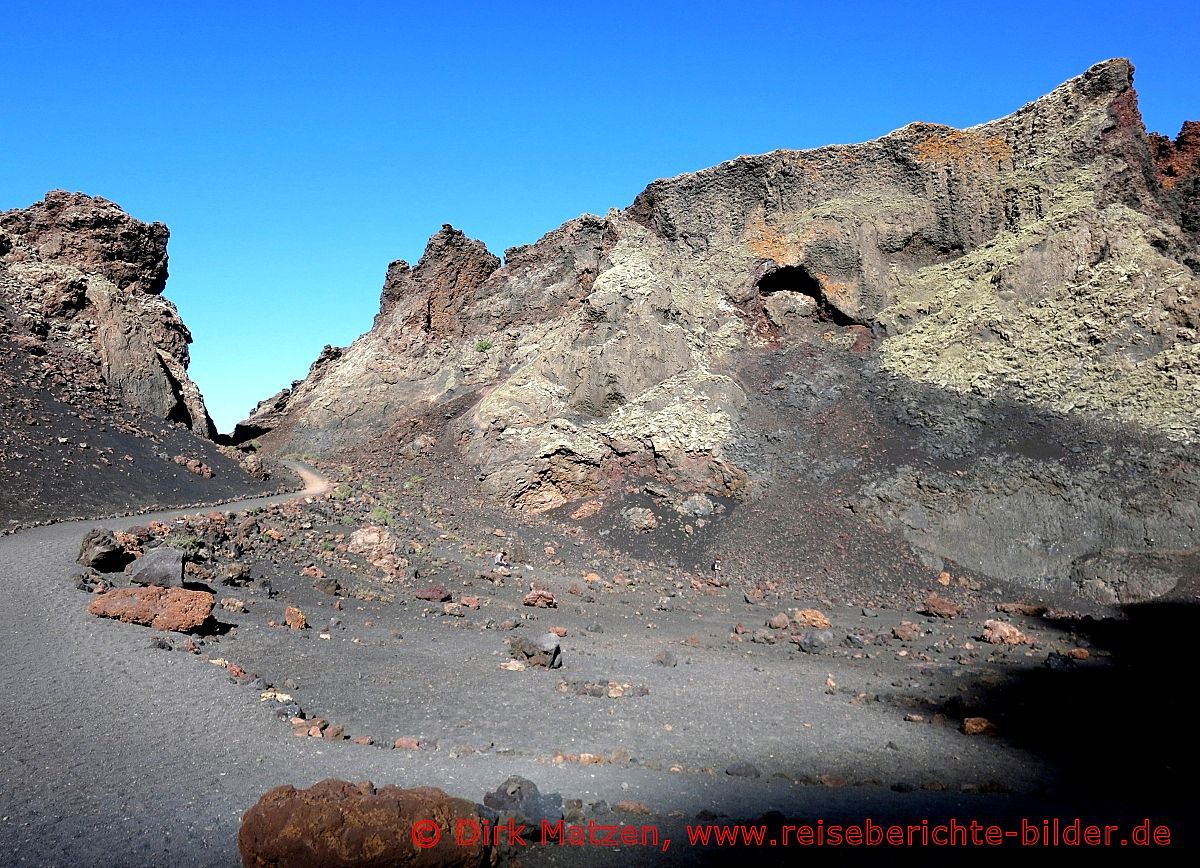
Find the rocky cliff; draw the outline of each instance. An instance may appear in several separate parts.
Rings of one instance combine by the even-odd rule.
[[[191,336],[172,303],[161,296],[167,282],[167,226],[136,221],[111,201],[57,190],[29,208],[0,212],[0,400],[4,421],[0,435],[0,516],[11,522],[125,510],[149,505],[220,499],[263,488],[210,443],[214,432],[200,392],[187,373]]]
[[[1131,431],[1167,444],[1192,444],[1200,434],[1200,270],[1195,125],[1187,126],[1177,142],[1146,134],[1127,60],[1103,62],[1006,118],[965,130],[918,122],[869,143],[751,156],[650,185],[626,210],[575,219],[532,245],[507,251],[503,262],[448,225],[434,235],[418,265],[392,263],[373,328],[347,349],[324,352],[306,379],[263,404],[242,428],[281,448],[332,453],[382,445],[404,455],[409,419],[445,416],[440,437],[492,495],[533,513],[605,493],[629,478],[654,476],[678,492],[752,500],[794,478],[804,446],[784,455],[777,444],[811,434],[841,395],[890,395],[855,412],[887,416],[886,427],[932,400],[969,415],[1021,407],[1062,424]],[[1081,551],[988,561],[958,544],[989,522],[989,509],[941,536],[903,525],[895,509],[866,510],[943,555],[967,557],[991,570],[1067,571]],[[911,507],[920,492],[900,493],[903,466],[892,466],[885,482],[853,481]],[[1172,524],[1177,544],[1194,539],[1195,515]],[[957,476],[995,474],[981,455]],[[961,457],[982,444],[936,446]],[[835,449],[811,457],[829,470]],[[824,359],[798,373],[795,360]],[[897,383],[922,401],[897,397]],[[947,423],[923,420],[926,434]]]
[[[33,354],[71,353],[92,364],[101,380],[132,408],[186,425],[199,435],[211,437],[215,432],[199,390],[187,375],[191,336],[172,303],[161,296],[166,285],[168,228],[160,223],[145,224],[132,218],[110,201],[82,194],[54,191],[29,208],[0,213],[0,291],[18,340]]]

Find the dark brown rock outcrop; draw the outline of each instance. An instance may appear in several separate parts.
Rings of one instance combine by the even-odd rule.
[[[95,366],[96,377],[129,406],[159,418],[180,422],[204,437],[215,434],[199,391],[187,374],[191,336],[172,304],[161,296],[167,280],[167,227],[160,223],[143,224],[106,199],[54,190],[42,201],[27,208],[0,213],[0,292],[22,329],[40,337],[47,348],[81,356]]]
[[[460,822],[468,825],[481,819],[475,804],[450,796],[435,787],[404,789],[392,785],[377,789],[370,783],[355,784],[337,780],[325,780],[305,790],[283,785],[266,793],[244,816],[237,841],[245,868],[433,868],[478,868],[486,863],[487,850],[478,838],[472,843],[457,843],[454,836]],[[414,847],[414,823],[417,837],[434,846]]]

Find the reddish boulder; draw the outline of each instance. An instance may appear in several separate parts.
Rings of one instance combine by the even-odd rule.
[[[417,590],[414,595],[418,599],[433,602],[449,602],[452,598],[451,592],[443,586],[437,585],[433,585]]]
[[[157,629],[181,632],[191,632],[205,622],[213,610],[215,602],[213,593],[176,588],[146,587],[116,589],[99,595],[92,601],[88,608],[90,614],[153,627]]]
[[[557,608],[557,603],[553,594],[548,591],[543,589],[536,588],[525,595],[522,601],[525,606],[545,608]]]
[[[478,806],[431,787],[404,789],[391,785],[376,790],[370,782],[355,784],[338,780],[325,780],[303,791],[285,785],[269,791],[244,815],[239,833],[239,848],[244,866],[251,868],[323,868],[361,866],[414,866],[484,866],[489,853],[478,838],[474,844],[458,844],[454,834],[459,823],[479,823]]]
[[[932,592],[926,599],[920,613],[941,618],[954,618],[962,614],[962,608],[952,601],[940,596],[936,592]]]
[[[987,643],[1009,645],[1033,644],[1032,640],[1013,625],[1003,621],[990,619],[985,621],[983,633],[980,638]]]

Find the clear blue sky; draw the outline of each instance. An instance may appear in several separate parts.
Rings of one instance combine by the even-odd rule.
[[[170,296],[195,334],[192,371],[220,428],[227,430],[257,402],[302,375],[324,343],[347,344],[370,325],[388,261],[419,258],[427,237],[448,221],[495,250],[529,242],[575,215],[625,206],[649,182],[743,154],[871,139],[916,119],[965,126],[1006,114],[1105,57],[1132,57],[1144,115],[1150,128],[1174,134],[1184,119],[1200,117],[1196,53],[1200,40],[1200,6],[1197,2],[877,3],[730,2],[470,3],[333,2],[227,2],[7,0],[0,15],[0,209],[25,206],[57,187],[111,198],[140,219],[165,221],[172,229]]]

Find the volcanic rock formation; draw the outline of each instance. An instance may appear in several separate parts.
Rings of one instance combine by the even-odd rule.
[[[158,504],[210,501],[262,489],[211,442],[214,431],[199,390],[187,375],[191,336],[172,303],[161,296],[167,279],[167,227],[135,220],[110,201],[56,190],[29,208],[0,213],[0,416],[0,518],[10,525],[37,518],[102,514]]]
[[[444,436],[490,494],[533,513],[603,493],[624,478],[654,476],[676,490],[745,500],[795,477],[796,463],[773,446],[820,422],[820,412],[859,374],[895,393],[897,385],[950,400],[958,425],[998,406],[1023,408],[1077,425],[1127,430],[1171,444],[1192,443],[1200,433],[1200,253],[1197,249],[1195,125],[1186,126],[1177,143],[1147,135],[1139,115],[1130,62],[1111,59],[1005,118],[965,130],[918,122],[869,143],[739,158],[707,170],[653,183],[626,210],[574,219],[530,246],[507,250],[504,263],[449,225],[433,236],[419,264],[392,263],[373,328],[345,350],[326,349],[305,380],[263,403],[241,428],[244,436],[263,434],[274,447],[331,454],[365,448],[403,449],[408,418],[446,416]],[[1000,500],[948,524],[909,520],[914,506],[939,510],[925,472],[903,465],[859,483],[870,502],[846,505],[896,529],[915,544],[988,570],[1041,576],[1070,574],[1077,559],[1095,557],[1094,546],[1035,545],[1036,555],[1002,554],[970,539],[993,519]],[[842,354],[805,386],[810,393],[776,429],[783,406],[745,372],[771,353],[821,355],[833,349]],[[1029,521],[1043,521],[1062,493],[1036,464],[1047,457],[1013,450],[998,478],[986,455],[959,470],[955,510],[971,498],[971,486],[1041,478]],[[1181,550],[1195,543],[1196,515],[1094,523],[1092,535],[1120,548],[1157,528]],[[1106,501],[1083,509],[1085,523],[1102,513],[1129,514],[1130,488],[1099,495],[1104,484],[1080,492]],[[800,470],[812,476],[837,472],[827,451]],[[1050,525],[1071,537],[1073,521],[1058,513]],[[861,463],[847,452],[842,468]]]
[[[813,316],[872,329],[886,367],[921,381],[989,395],[1007,394],[1061,409],[1089,410],[1192,440],[1200,428],[1197,411],[1200,260],[1179,219],[1194,206],[1195,158],[1186,127],[1178,149],[1160,136],[1149,140],[1140,121],[1129,62],[1104,62],[1007,118],[963,131],[919,122],[870,143],[741,158],[698,173],[654,183],[625,211],[574,220],[533,245],[508,251],[504,267],[483,246],[448,226],[434,236],[417,267],[392,263],[374,328],[347,350],[323,355],[305,381],[248,422],[263,428],[284,426],[293,445],[326,450],[379,432],[411,408],[469,388],[487,392],[460,426],[465,451],[512,500],[537,509],[588,491],[604,461],[633,457],[694,469],[696,487],[729,492],[743,483],[744,474],[724,454],[744,402],[740,387],[717,369],[728,352],[786,338],[789,320]]]
[[[41,342],[40,352],[72,351],[95,365],[102,380],[128,405],[157,417],[183,423],[202,436],[211,437],[215,432],[199,390],[187,375],[191,336],[172,303],[161,296],[167,281],[167,227],[160,223],[145,224],[132,218],[110,201],[82,194],[54,191],[29,208],[0,213],[0,294],[30,347]]]

